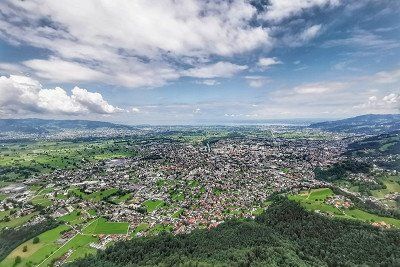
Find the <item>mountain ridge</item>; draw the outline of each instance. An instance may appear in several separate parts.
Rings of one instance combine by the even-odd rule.
[[[359,134],[363,134],[374,135],[392,132],[395,131],[400,130],[400,114],[367,114],[358,116],[339,120],[321,122],[317,123],[310,124],[309,128],[319,129],[332,132],[341,132]]]

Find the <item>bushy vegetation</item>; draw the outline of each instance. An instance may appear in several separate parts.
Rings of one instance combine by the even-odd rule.
[[[369,200],[365,201],[363,201],[359,198],[340,189],[336,187],[332,188],[332,189],[335,194],[337,194],[342,195],[348,198],[353,202],[354,206],[363,210],[370,213],[376,214],[382,216],[390,217],[398,219],[400,219],[400,211],[398,210],[394,210],[384,209],[380,206],[374,202]]]
[[[400,171],[400,160],[395,157],[391,160],[380,159],[380,157],[386,158],[388,156],[397,156],[400,152],[400,131],[395,131],[390,133],[369,137],[359,141],[349,144],[347,154],[352,155],[363,158],[368,157],[374,160],[375,164],[383,168],[392,169]]]
[[[68,266],[86,267],[93,266],[197,266],[327,266],[350,265],[375,265],[395,266],[400,264],[400,230],[380,230],[369,225],[347,220],[334,220],[318,214],[308,212],[296,203],[283,198],[277,198],[267,211],[254,220],[235,220],[226,222],[211,230],[197,230],[189,234],[173,236],[165,233],[155,237],[135,238],[129,241],[121,242],[95,255],[69,264]]]
[[[321,180],[333,182],[332,181],[343,179],[346,179],[346,176],[350,173],[369,173],[372,168],[371,164],[366,163],[353,160],[343,160],[345,161],[338,162],[326,169],[316,168],[314,171],[316,179]]]
[[[58,222],[52,219],[48,219],[44,221],[37,224],[24,226],[20,227],[17,229],[9,229],[3,230],[0,234],[0,262],[12,251],[18,246],[28,240],[46,231],[56,227],[60,224]]]

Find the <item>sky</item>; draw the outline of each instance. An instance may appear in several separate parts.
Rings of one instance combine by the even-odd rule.
[[[400,0],[259,0],[248,1],[180,0],[73,0],[65,1],[43,0],[1,0],[0,5],[0,118],[18,118],[89,119],[131,124],[198,124],[304,118],[313,119],[333,119],[373,113],[400,113],[400,8]]]

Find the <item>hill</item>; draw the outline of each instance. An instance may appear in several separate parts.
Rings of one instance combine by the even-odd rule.
[[[323,130],[333,132],[339,132],[361,134],[375,135],[400,130],[400,114],[367,114],[369,115],[364,115],[346,119],[333,121],[329,121],[311,124],[309,127]]]
[[[107,122],[96,121],[82,120],[52,120],[42,119],[30,118],[28,119],[0,119],[0,132],[19,132],[27,134],[42,134],[64,130],[91,130],[101,128],[125,129],[129,129],[132,127],[123,125],[115,124]]]
[[[375,136],[369,137],[349,144],[347,153],[346,154],[355,156],[360,158],[369,159],[369,161],[379,166],[400,171],[400,161],[399,157],[400,153],[400,130],[389,133],[382,134]]]
[[[397,266],[400,262],[400,230],[384,230],[350,220],[342,220],[333,219],[314,213],[308,212],[298,204],[285,198],[279,198],[261,215],[254,220],[228,221],[211,230],[197,230],[189,234],[179,235],[162,234],[154,237],[136,238],[129,241],[120,242],[96,255],[68,264],[69,267],[114,266],[120,267],[125,266],[351,266],[355,265],[372,266]]]

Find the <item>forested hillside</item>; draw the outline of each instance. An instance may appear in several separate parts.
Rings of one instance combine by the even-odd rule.
[[[400,130],[400,114],[367,114],[369,115],[364,115],[346,119],[333,121],[329,121],[311,124],[310,127],[332,132],[352,133],[359,134],[378,135],[376,134],[388,133],[393,131]]]
[[[177,265],[188,266],[332,266],[345,265],[396,266],[400,264],[400,230],[382,230],[369,225],[346,220],[334,220],[315,213],[308,212],[297,204],[286,199],[279,198],[269,207],[267,211],[254,220],[236,221],[226,222],[211,230],[198,230],[186,235],[173,236],[168,234],[163,234],[154,237],[138,238],[125,242],[121,242],[96,255],[69,264],[70,267],[75,266],[83,267],[94,266],[173,266]]]
[[[388,133],[379,135],[366,138],[356,142],[349,144],[347,155],[352,155],[361,158],[366,159],[381,167],[395,170],[400,171],[400,162],[397,156],[400,155],[400,131],[396,131]]]

